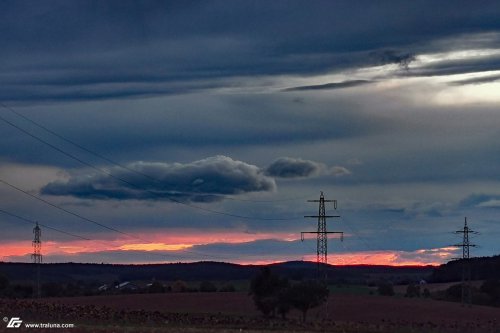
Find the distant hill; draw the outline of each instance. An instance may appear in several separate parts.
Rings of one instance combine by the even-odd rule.
[[[41,264],[41,278],[43,282],[75,282],[79,281],[101,283],[111,283],[115,281],[146,281],[154,279],[168,281],[182,280],[189,281],[215,280],[219,281],[242,280],[249,280],[264,266],[260,265],[244,265],[216,262],[198,262],[194,263],[180,263],[136,265],[95,264],[70,263]],[[430,266],[375,266],[367,265],[345,266],[335,266],[327,265],[328,277],[332,283],[367,283],[381,279],[390,280],[396,283],[426,278],[432,274],[434,267]],[[294,261],[268,265],[277,274],[296,280],[313,278],[317,277],[317,264],[312,262],[298,261]],[[31,281],[35,270],[34,265],[29,263],[0,263],[0,274],[6,275],[10,281],[22,282]]]
[[[500,279],[500,255],[496,255],[498,256],[472,258],[470,259],[471,275],[472,280],[477,280]],[[432,282],[448,282],[461,280],[462,274],[463,260],[454,260],[442,265],[435,269],[431,277]]]

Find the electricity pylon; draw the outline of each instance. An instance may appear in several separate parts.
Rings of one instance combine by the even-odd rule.
[[[317,231],[309,231],[301,232],[301,240],[304,241],[304,234],[317,234],[317,254],[318,276],[320,279],[322,274],[326,282],[327,276],[326,264],[328,264],[328,234],[340,234],[342,242],[343,238],[343,232],[337,231],[327,231],[326,219],[328,218],[341,217],[338,215],[326,215],[325,202],[334,202],[334,209],[338,208],[337,207],[337,200],[325,200],[323,192],[321,192],[319,200],[308,200],[308,202],[319,202],[319,210],[318,215],[308,215],[303,217],[310,218],[318,218],[318,224]]]
[[[35,288],[33,293],[35,298],[41,298],[40,275],[40,265],[42,261],[41,246],[41,230],[37,222],[33,230],[34,235],[34,239],[32,243],[33,247],[33,251],[32,258],[34,265],[35,263],[36,275]]]
[[[454,231],[458,234],[463,234],[463,240],[461,244],[456,244],[453,246],[462,248],[462,258],[460,258],[462,261],[462,273],[461,296],[461,301],[463,307],[466,303],[471,307],[472,298],[471,275],[470,252],[470,247],[476,247],[476,244],[471,244],[469,238],[469,234],[478,234],[469,228],[467,224],[467,217],[465,217],[465,221],[463,230]]]

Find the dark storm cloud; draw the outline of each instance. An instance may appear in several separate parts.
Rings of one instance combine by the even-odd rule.
[[[351,81],[346,81],[316,85],[299,86],[285,89],[283,91],[287,92],[288,91],[299,91],[316,90],[320,90],[339,89],[359,86],[374,82],[375,81],[367,80],[349,80]]]
[[[219,81],[226,78],[282,74],[309,74],[383,63],[396,63],[406,68],[412,62],[415,53],[427,51],[433,41],[454,37],[466,33],[472,34],[499,31],[500,3],[488,2],[482,6],[466,1],[437,3],[430,1],[400,2],[396,1],[364,2],[362,7],[349,1],[289,1],[285,2],[251,1],[70,1],[54,0],[50,1],[3,1],[0,5],[0,38],[3,43],[0,57],[2,93],[0,97],[5,101],[54,101],[108,99],[161,94],[178,94],[200,89],[200,81],[209,80],[201,86],[216,87],[236,84]]]
[[[326,169],[326,166],[323,164],[308,160],[304,160],[299,158],[281,157],[276,160],[269,165],[265,170],[266,174],[273,177],[286,178],[303,178],[313,176],[318,174]]]
[[[383,51],[374,51],[371,55],[375,60],[377,62],[383,65],[388,64],[398,64],[401,68],[408,69],[411,62],[413,62],[416,58],[414,54],[409,53],[399,52],[395,50],[385,50]]]
[[[85,174],[77,176],[72,176],[69,180],[51,182],[42,188],[41,193],[48,195],[71,196],[90,199],[115,199],[120,200],[135,199],[140,200],[173,198],[177,200],[203,202],[222,200],[222,195],[234,195],[252,192],[261,192],[274,191],[276,187],[274,180],[262,174],[258,167],[223,156],[217,156],[185,164],[175,163],[171,164],[139,162],[129,164],[128,168],[141,173],[137,174],[124,169],[116,167],[108,172],[114,176],[102,174]]]

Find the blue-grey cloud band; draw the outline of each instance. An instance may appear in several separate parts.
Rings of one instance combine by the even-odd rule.
[[[103,174],[99,174],[75,176],[66,181],[56,181],[48,184],[41,189],[42,194],[55,195],[70,195],[82,198],[107,199],[157,199],[173,197],[188,201],[207,202],[221,200],[220,195],[232,195],[253,192],[264,192],[277,190],[274,179],[263,174],[257,166],[252,165],[223,156],[216,156],[186,164],[176,163],[175,164],[138,162],[130,164],[128,168],[133,169],[154,178],[154,181],[120,168],[116,168],[109,170],[112,174],[120,179],[127,179],[134,187]],[[154,190],[155,196],[150,192]]]

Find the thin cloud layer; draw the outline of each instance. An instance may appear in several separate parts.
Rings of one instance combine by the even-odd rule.
[[[500,81],[500,75],[486,75],[488,76],[477,77],[469,79],[459,80],[448,83],[451,85],[461,86],[466,85],[476,85],[494,82]]]
[[[500,195],[484,194],[473,194],[460,201],[460,206],[463,208],[496,208],[496,209],[500,208]]]
[[[370,80],[350,80],[348,81],[336,82],[317,85],[310,85],[293,87],[282,90],[286,92],[296,91],[319,90],[323,90],[338,89],[354,87],[368,84],[374,82]]]
[[[351,171],[348,169],[344,167],[340,166],[335,166],[330,169],[331,174],[338,177],[342,176],[346,176],[351,174]]]
[[[139,174],[117,167],[109,170],[110,175],[100,174],[85,174],[71,177],[68,181],[57,181],[49,183],[41,189],[41,193],[47,195],[70,196],[88,199],[108,199],[127,200],[131,199],[144,200],[173,198],[188,201],[205,202],[221,200],[224,195],[235,195],[253,192],[267,192],[276,190],[274,179],[262,174],[257,166],[238,161],[225,156],[216,156],[185,164],[177,163],[159,163],[137,162],[129,164],[128,168],[134,170]]]

